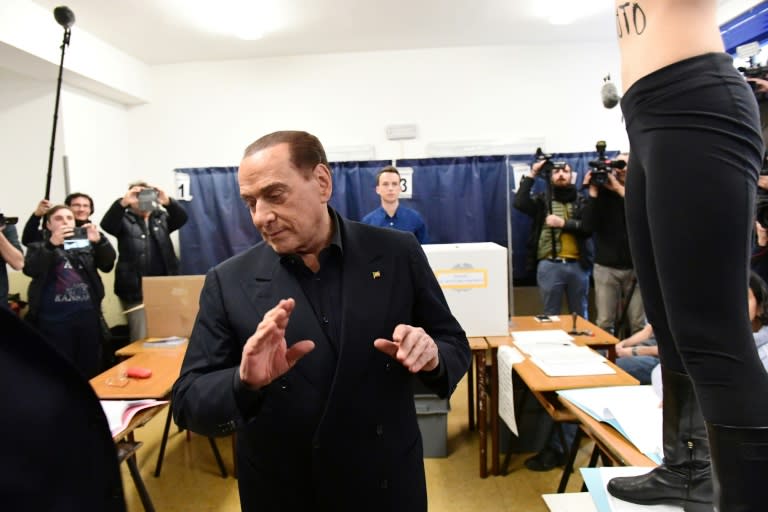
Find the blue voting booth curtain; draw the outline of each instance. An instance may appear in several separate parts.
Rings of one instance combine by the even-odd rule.
[[[206,273],[211,267],[244,250],[262,239],[253,224],[247,208],[240,197],[237,179],[237,167],[216,167],[214,168],[198,168],[176,169],[175,172],[189,174],[190,182],[188,194],[189,200],[181,202],[188,214],[188,221],[179,231],[181,273],[187,275]]]
[[[476,156],[472,157],[412,159],[397,160],[396,166],[413,168],[413,198],[402,203],[420,212],[424,218],[428,229],[430,244],[492,241],[506,246],[505,198],[507,165],[505,156]]]
[[[534,277],[525,273],[526,243],[530,230],[530,218],[511,207],[514,197],[515,179],[512,170],[515,165],[529,165],[532,161],[532,155],[507,155],[411,159],[402,159],[395,162],[396,167],[413,167],[413,198],[400,200],[402,204],[421,212],[427,225],[430,243],[494,242],[507,248],[511,233],[513,257],[513,278],[517,284],[531,284]],[[261,239],[239,194],[236,167],[176,169],[190,176],[189,201],[183,202],[190,220],[179,230],[181,269],[183,274],[201,274],[220,262],[252,246]],[[381,168],[392,163],[388,160],[332,163],[334,187],[330,205],[346,218],[358,220],[381,203],[375,192],[376,175]],[[576,172],[579,186],[588,168],[588,162],[596,157],[596,153],[563,153],[554,155],[554,159],[567,161]],[[538,179],[533,191],[543,191],[545,187],[543,180]],[[611,159],[616,151],[606,154]]]
[[[330,205],[344,217],[354,220],[359,220],[367,213],[377,207],[380,203],[375,191],[377,173],[384,167],[392,164],[392,160],[379,160],[375,161],[347,162],[330,163],[333,174],[333,190]]]
[[[505,197],[506,183],[506,157],[502,156],[417,159],[399,160],[395,162],[396,168],[413,167],[412,198],[400,200],[402,205],[417,210],[423,217],[427,226],[430,243],[447,243],[493,241],[506,245]],[[334,172],[334,191],[330,205],[347,218],[358,220],[381,204],[375,191],[376,175],[381,168],[393,162],[387,161],[371,162],[348,162],[332,164]]]

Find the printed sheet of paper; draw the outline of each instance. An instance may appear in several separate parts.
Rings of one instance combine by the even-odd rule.
[[[559,395],[569,400],[599,421],[605,421],[613,426],[642,453],[660,463],[662,455],[662,411],[658,398],[650,385],[642,386],[617,386],[564,390],[558,391]]]
[[[512,366],[517,363],[521,362],[525,359],[516,348],[509,346],[500,346],[498,349],[498,375],[499,385],[498,414],[516,436],[518,435],[518,430],[516,422],[514,407],[514,399],[512,381]]]
[[[101,405],[108,422],[111,433],[113,436],[117,433],[126,428],[132,418],[141,410],[162,405],[169,402],[166,400],[160,401],[152,399],[145,399],[143,400],[100,400]]]
[[[599,512],[595,506],[591,496],[588,492],[569,492],[558,494],[543,494],[542,498],[547,505],[550,511],[557,512]]]
[[[605,363],[605,358],[588,347],[564,344],[558,345],[535,345],[524,348],[531,355],[531,361],[535,364],[546,374],[551,377],[568,376],[603,375],[616,374],[615,370]]]
[[[522,348],[531,345],[568,344],[572,344],[573,338],[565,331],[561,329],[554,329],[552,330],[515,331],[514,330],[511,334],[516,345]]]

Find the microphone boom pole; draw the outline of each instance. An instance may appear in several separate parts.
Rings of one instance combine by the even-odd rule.
[[[50,200],[50,192],[55,142],[60,94],[62,83],[63,65],[65,53],[65,48],[70,44],[71,26],[74,22],[74,13],[67,7],[61,6],[54,9],[54,15],[57,22],[64,27],[64,32],[63,41],[61,47],[61,55],[59,67],[53,119],[53,124],[50,149],[49,155],[45,193],[44,198]]]

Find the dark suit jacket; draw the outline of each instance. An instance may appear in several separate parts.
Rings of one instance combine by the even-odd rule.
[[[57,352],[31,327],[7,310],[0,308],[0,390],[0,409],[3,419],[0,423],[0,437],[3,441],[0,469],[0,507],[4,510],[28,510],[56,512],[125,512],[122,486],[116,451],[104,413],[92,388],[71,363]]]
[[[208,435],[222,435],[238,429],[239,485],[243,510],[426,511],[422,442],[415,413],[411,376],[398,362],[374,348],[373,341],[380,337],[390,339],[397,323],[423,327],[437,342],[440,356],[439,374],[421,379],[440,396],[449,396],[468,368],[471,354],[465,334],[451,313],[422,249],[412,234],[369,226],[339,218],[343,249],[341,335],[338,355],[324,336],[323,331],[297,281],[280,262],[280,256],[263,243],[215,267],[208,273],[200,302],[200,308],[180,376],[173,390],[173,412],[178,425]],[[285,375],[258,391],[245,390],[239,379],[239,365],[243,346],[265,314],[283,298],[297,299],[286,333],[288,345],[303,339],[313,339],[317,347]]]

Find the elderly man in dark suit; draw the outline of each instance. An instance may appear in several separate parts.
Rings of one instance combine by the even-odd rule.
[[[207,435],[221,435],[237,430],[240,498],[243,511],[305,511],[310,510],[425,511],[427,504],[422,446],[413,399],[412,380],[417,378],[442,397],[449,396],[469,366],[471,352],[464,332],[452,315],[416,238],[410,233],[373,227],[344,219],[327,205],[332,193],[331,171],[319,139],[305,132],[277,132],[258,139],[246,149],[238,174],[240,193],[265,241],[209,271],[200,300],[200,310],[173,398],[174,417],[179,425]]]

